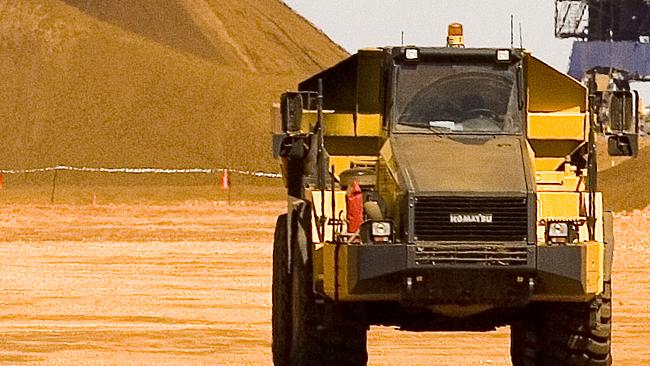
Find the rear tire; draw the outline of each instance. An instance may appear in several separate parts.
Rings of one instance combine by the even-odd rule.
[[[611,347],[611,318],[612,314],[611,297],[611,281],[605,281],[603,293],[587,304],[571,304],[563,303],[534,306],[524,321],[512,326],[511,335],[511,353],[514,366],[608,366],[612,364]]]

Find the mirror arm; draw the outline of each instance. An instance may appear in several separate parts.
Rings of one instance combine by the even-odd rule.
[[[634,113],[635,121],[635,133],[639,135],[640,127],[640,118],[639,113],[640,103],[640,99],[639,92],[636,90],[633,91],[635,97],[635,101],[634,104],[635,108],[633,112]]]
[[[588,181],[587,179],[588,186],[589,202],[587,222],[588,236],[589,241],[595,241],[596,214],[595,201],[597,186],[597,158],[596,135],[595,130],[596,126],[594,109],[596,104],[596,96],[593,94],[589,94],[589,123],[588,154]]]
[[[319,239],[322,243],[325,239],[325,227],[326,223],[325,208],[325,200],[326,178],[329,174],[327,163],[325,156],[323,114],[323,80],[318,78],[317,110],[317,118],[316,129],[318,142],[317,159],[318,188],[321,190],[321,207],[320,216],[318,219],[318,226],[320,227],[319,234]]]

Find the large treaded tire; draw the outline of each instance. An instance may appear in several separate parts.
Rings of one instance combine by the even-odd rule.
[[[306,244],[298,242],[308,237],[305,228],[312,228],[309,224],[296,224],[291,231],[295,233],[292,260],[292,340],[290,361],[289,366],[365,366],[367,362],[367,327],[362,309],[354,305],[335,303],[314,293],[312,280],[313,270],[311,255],[303,256],[300,247]]]
[[[530,314],[525,321],[511,325],[511,349],[510,349],[513,366],[535,366],[543,364],[539,361],[541,353],[539,338],[539,328],[537,319],[534,318],[534,314]]]
[[[367,364],[366,338],[367,334],[363,314],[352,306],[344,304],[336,304],[329,300],[315,295],[311,287],[310,272],[311,263],[299,264],[300,260],[299,253],[294,252],[293,283],[294,294],[293,303],[293,317],[291,366],[363,366]]]
[[[272,294],[272,349],[274,365],[290,365],[291,332],[292,323],[291,316],[291,279],[288,269],[288,251],[287,214],[279,216],[276,223],[274,238],[273,253],[273,271]]]
[[[512,326],[511,335],[511,353],[514,366],[608,366],[612,364],[611,347],[611,332],[612,302],[611,281],[605,281],[603,293],[587,304],[568,304],[564,303],[541,305],[534,306],[523,322]]]

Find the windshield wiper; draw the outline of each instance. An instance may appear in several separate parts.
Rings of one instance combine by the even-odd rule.
[[[441,127],[435,126],[431,126],[426,124],[414,122],[398,122],[398,126],[402,125],[403,126],[413,127],[426,130],[435,134],[440,134],[453,133],[454,131],[448,128]]]
[[[429,130],[427,129],[431,128],[426,124],[414,122],[398,122],[398,125],[402,125],[406,126],[420,128]]]

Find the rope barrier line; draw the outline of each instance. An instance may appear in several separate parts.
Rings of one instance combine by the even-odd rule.
[[[28,169],[18,169],[14,170],[0,169],[0,174],[28,174],[45,172],[60,171],[88,172],[111,173],[142,174],[211,174],[222,173],[227,170],[230,173],[266,178],[281,178],[282,174],[266,172],[221,168],[198,168],[176,169],[146,168],[102,168],[82,167],[60,166],[54,167]]]

